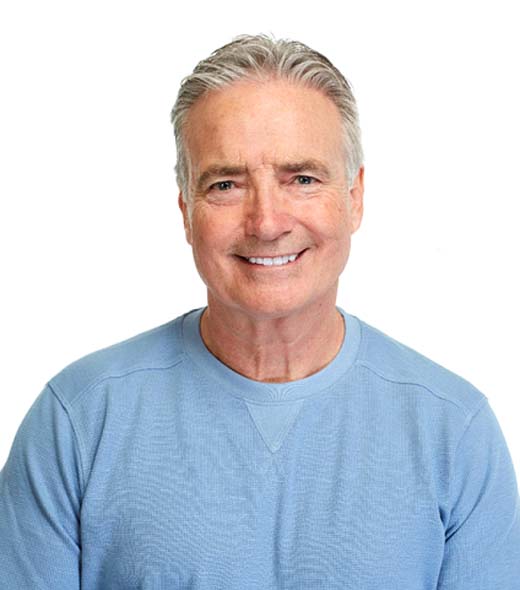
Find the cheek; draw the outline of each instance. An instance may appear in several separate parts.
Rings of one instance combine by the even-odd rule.
[[[232,242],[232,235],[228,228],[227,222],[218,216],[213,215],[211,216],[199,214],[193,221],[192,228],[192,246],[193,254],[197,268],[205,273],[215,273],[226,263]]]
[[[341,272],[349,257],[351,242],[348,213],[345,203],[339,203],[334,201],[328,203],[326,210],[321,217],[315,216],[315,219],[321,219],[323,222],[315,226],[317,230],[317,236],[320,241],[329,261],[328,268],[323,271]]]
[[[307,218],[307,226],[323,244],[327,244],[333,247],[338,247],[339,243],[343,244],[349,241],[349,223],[346,205],[338,204],[337,200],[326,202],[325,201],[319,210],[309,211]]]

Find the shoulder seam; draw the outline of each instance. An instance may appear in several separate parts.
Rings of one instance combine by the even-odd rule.
[[[452,487],[453,473],[459,450],[466,435],[469,430],[471,425],[476,417],[482,411],[485,406],[489,404],[489,401],[485,396],[476,407],[474,411],[466,417],[462,430],[462,432],[455,446],[449,465],[449,470],[447,490],[447,499],[450,506],[450,513],[448,519],[449,524],[451,517],[451,501]],[[452,535],[456,533],[459,527],[452,532],[446,538],[447,541]]]
[[[85,452],[83,446],[83,442],[78,429],[72,415],[72,409],[64,397],[58,393],[57,388],[58,388],[57,384],[52,385],[50,382],[47,382],[48,389],[57,400],[62,407],[69,420],[74,439],[76,441],[80,466],[80,473],[81,481],[80,479],[81,496],[83,497],[85,486],[84,456]]]
[[[471,413],[471,409],[457,403],[453,400],[443,395],[442,392],[436,390],[418,381],[410,380],[407,381],[395,379],[383,374],[369,362],[365,360],[358,360],[357,364],[366,368],[383,380],[393,383],[407,385],[413,385],[421,387],[429,392],[436,397],[454,405],[458,408],[466,411]],[[484,399],[479,402],[478,407],[480,407],[483,401],[487,400],[486,396],[480,392]]]
[[[93,381],[89,383],[75,395],[69,403],[71,406],[76,403],[77,400],[85,394],[98,386],[105,381],[112,379],[118,379],[126,377],[134,373],[149,371],[159,371],[171,369],[185,360],[185,354],[181,353],[176,359],[175,362],[165,366],[149,367],[135,367],[122,372],[121,373],[105,374],[98,377]]]
[[[454,453],[454,457],[457,455],[463,439],[477,415],[483,410],[484,406],[488,404],[489,400],[485,397],[479,403],[471,414],[468,415],[464,423],[460,437],[455,449]]]

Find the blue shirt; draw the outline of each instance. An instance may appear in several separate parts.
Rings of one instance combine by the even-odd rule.
[[[0,478],[0,587],[11,590],[174,590],[272,590],[520,590],[520,503],[512,461],[499,426],[486,397],[465,380],[344,311],[346,335],[339,353],[324,369],[302,380],[284,383],[262,383],[248,379],[224,365],[206,349],[199,332],[200,308],[161,326],[72,363],[49,381],[22,423]]]

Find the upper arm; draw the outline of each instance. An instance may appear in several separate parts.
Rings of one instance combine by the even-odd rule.
[[[496,418],[486,399],[468,425],[457,449],[453,462],[450,484],[450,514],[445,533],[445,551],[437,590],[520,590],[520,502],[514,469],[507,445]]]
[[[24,419],[17,433],[6,464],[0,474],[0,569],[2,577],[8,588],[33,588],[59,590],[74,590],[80,587],[80,550],[79,527],[81,467],[77,441],[67,412],[48,385],[37,399]]]

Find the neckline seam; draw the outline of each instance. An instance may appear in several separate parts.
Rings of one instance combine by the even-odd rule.
[[[229,381],[219,374],[217,367],[208,367],[191,351],[186,338],[187,332],[185,323],[188,319],[190,314],[199,314],[199,322],[205,307],[201,307],[192,310],[184,315],[181,325],[181,333],[182,349],[186,357],[209,378],[213,379],[226,388],[227,394],[238,400],[259,405],[282,405],[297,402],[303,402],[308,399],[313,399],[316,395],[321,394],[334,386],[351,371],[359,359],[362,331],[361,321],[357,317],[346,313],[341,308],[337,309],[341,312],[347,329],[347,314],[356,322],[358,335],[356,348],[352,353],[351,362],[335,376],[331,376],[328,381],[319,388],[299,397],[288,399],[281,398],[309,385],[308,382],[290,386],[290,382],[286,382],[288,388],[279,390],[269,383],[253,380],[235,371],[223,363],[205,347],[204,355],[212,355],[214,360],[221,364],[224,369],[233,372]],[[244,382],[245,386],[249,385],[256,388],[251,397],[244,393],[237,384],[232,381],[235,379],[244,379],[250,381],[250,384]],[[274,399],[258,399],[253,396],[255,392],[264,395],[270,395]],[[195,336],[197,345],[205,346],[199,331]],[[311,379],[320,372],[318,372],[299,380]],[[322,371],[326,370],[338,357],[334,358]],[[345,340],[348,336],[348,330],[345,331]],[[197,330],[201,329],[196,325]]]

